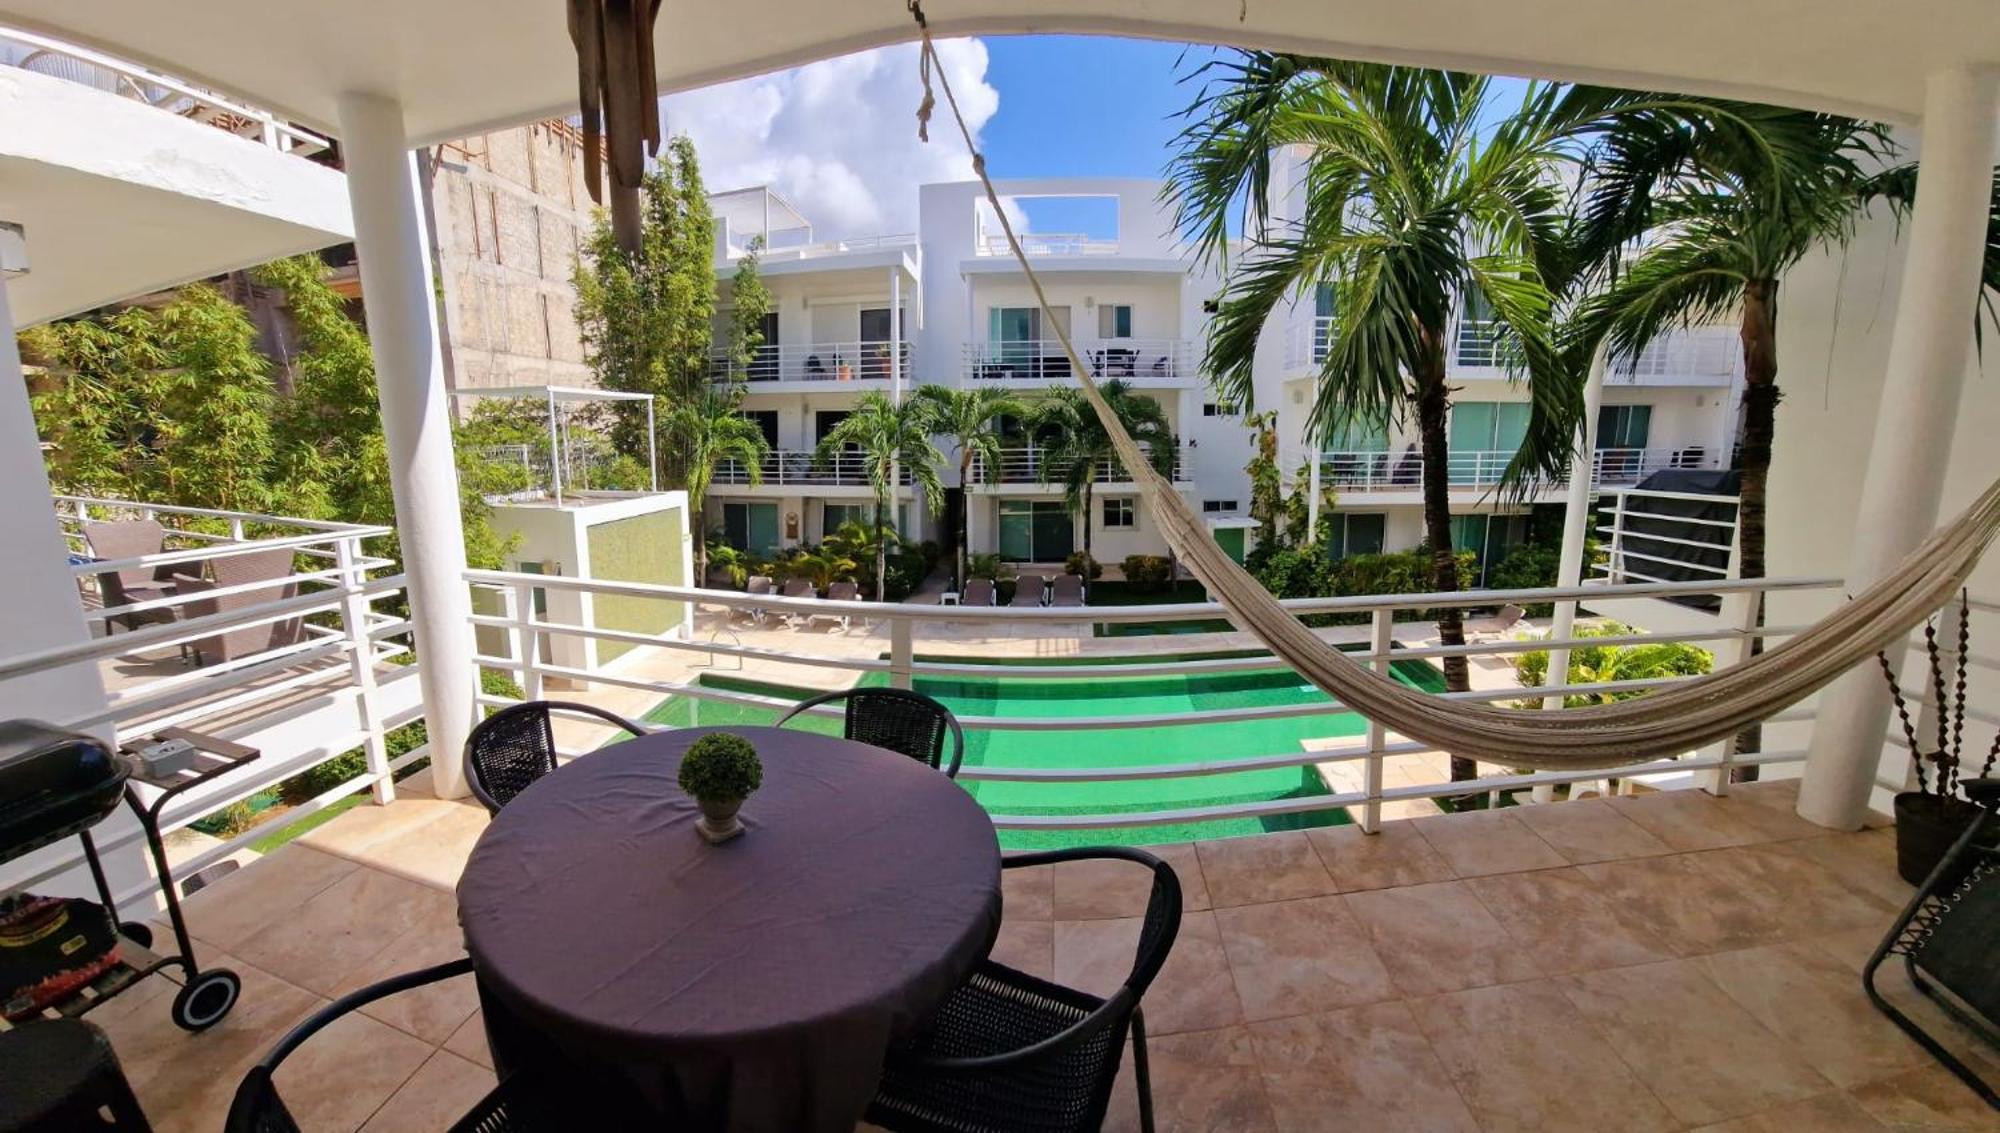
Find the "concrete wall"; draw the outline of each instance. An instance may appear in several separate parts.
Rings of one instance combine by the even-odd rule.
[[[583,182],[580,142],[568,123],[553,122],[479,135],[434,148],[431,196],[451,382],[455,388],[553,384],[579,386],[592,384],[575,318],[573,276],[580,244],[589,236],[591,205]]]

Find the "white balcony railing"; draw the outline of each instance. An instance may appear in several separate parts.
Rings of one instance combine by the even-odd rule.
[[[1736,575],[1737,497],[1627,488],[1604,494],[1597,529],[1605,557],[1596,566],[1597,577],[1612,583],[1676,582],[1733,579]]]
[[[331,758],[359,749],[365,753],[364,773],[284,812],[294,822],[362,790],[385,802],[392,794],[392,773],[428,754],[421,746],[391,761],[384,736],[419,716],[418,667],[410,662],[410,624],[399,611],[404,582],[393,561],[369,554],[365,545],[388,534],[390,529],[259,514],[60,495],[54,499],[94,637],[86,642],[0,659],[0,680],[80,665],[96,666],[106,690],[105,708],[49,721],[61,727],[94,731],[123,744],[174,726],[256,742],[260,729],[309,716],[329,726],[181,796],[165,811],[163,827],[171,831],[248,798]],[[105,605],[103,577],[114,572],[196,576],[230,557],[279,549],[293,553],[293,572],[285,578]],[[82,533],[83,522],[151,518],[169,529],[165,550],[121,560],[92,559]],[[182,653],[222,634],[282,625],[296,627],[295,641],[196,666]],[[183,879],[271,832],[261,826],[175,862]],[[107,855],[138,841],[138,827],[108,820],[96,838]],[[72,851],[6,882],[26,887],[73,867],[82,855]],[[143,880],[119,892],[121,899],[140,898],[154,883]],[[110,632],[117,623],[139,628]]]
[[[1285,362],[1287,369],[1294,372],[1317,369],[1325,360],[1335,319],[1331,316],[1295,317],[1287,329]]]
[[[1321,477],[1326,486],[1353,491],[1421,490],[1422,466],[1418,449],[1412,444],[1400,452],[1380,451],[1330,450],[1321,454]],[[1601,485],[1630,485],[1662,469],[1711,469],[1719,467],[1719,457],[1698,445],[1679,449],[1599,449],[1593,456],[1594,483]],[[1491,487],[1499,484],[1515,452],[1511,450],[1452,450],[1447,458],[1452,487]],[[1560,480],[1547,486],[1560,486]],[[1296,467],[1296,457],[1289,464]]]
[[[898,233],[768,247],[758,250],[759,259],[765,263],[817,259],[851,253],[915,247],[917,240],[915,233]],[[756,232],[743,233],[731,232],[730,237],[730,253],[733,258],[746,254],[749,242],[757,236]]]
[[[889,382],[895,375],[895,358],[900,354],[902,375],[907,382],[910,378],[911,345],[908,341],[893,346],[887,342],[847,341],[761,345],[746,364],[733,362],[726,351],[717,351],[711,355],[710,374],[713,380],[735,379],[754,383],[776,381],[848,382]]]
[[[1194,379],[1200,375],[1201,355],[1198,344],[1187,340],[1156,338],[1077,340],[1074,345],[1100,381],[1117,377],[1135,385]],[[964,345],[964,375],[970,380],[1010,380],[1045,384],[1073,381],[1072,367],[1060,341],[1054,338],[1000,342],[969,342]]]
[[[1077,256],[1111,256],[1119,253],[1118,240],[1101,238],[1075,233],[1044,233],[1024,232],[1017,234],[1023,253],[1032,256],[1056,255]],[[975,254],[981,256],[1008,256],[1012,254],[1005,234],[982,234],[975,244]]]
[[[791,708],[791,700],[705,684],[644,678],[628,667],[613,671],[553,665],[542,660],[560,639],[589,637],[698,655],[807,666],[837,674],[822,685],[871,676],[903,688],[922,678],[1001,677],[1049,682],[1051,700],[1065,696],[1064,688],[1115,673],[1119,678],[1266,671],[1275,663],[1268,655],[1117,663],[1113,666],[1005,664],[923,659],[919,641],[963,642],[964,621],[1004,635],[1072,632],[1080,611],[1054,608],[984,608],[775,598],[725,591],[475,571],[467,575],[474,586],[494,591],[503,613],[472,618],[479,627],[504,631],[507,653],[480,655],[478,664],[516,674],[530,699],[547,679],[779,712]],[[1133,764],[1091,760],[1080,744],[1078,759],[1058,766],[967,765],[959,776],[965,782],[1105,783],[1222,776],[1245,771],[1361,762],[1366,769],[1362,789],[1165,809],[1110,810],[1100,813],[990,813],[996,828],[1015,830],[1097,830],[1350,809],[1369,830],[1377,828],[1382,803],[1602,779],[1604,770],[1518,774],[1496,767],[1475,781],[1386,785],[1382,761],[1429,750],[1421,741],[1394,740],[1377,724],[1349,745],[1329,750],[1277,750],[1251,756]],[[1741,662],[1752,639],[1789,637],[1803,627],[1715,623],[1704,629],[1624,637],[1516,638],[1454,646],[1393,644],[1396,621],[1449,602],[1481,607],[1578,599],[1813,591],[1838,594],[1837,580],[1814,578],[1540,589],[1290,600],[1283,604],[1296,614],[1335,614],[1368,621],[1370,645],[1351,655],[1375,666],[1459,656],[1506,659],[1553,646],[1678,641],[1700,643],[1716,651],[1718,667]],[[689,602],[717,626],[757,608],[768,614],[846,616],[888,636],[886,650],[813,651],[818,635],[785,635],[780,646],[738,642],[731,633],[684,640],[591,627],[535,613],[534,589],[550,587],[595,594]],[[1215,709],[1164,717],[1156,710],[1119,716],[961,715],[967,731],[1101,731],[1322,716],[1348,711],[1335,700]],[[1738,755],[1732,742],[1621,768],[1620,775],[1727,773],[1732,766],[1788,764],[1802,761],[1804,751],[1784,748]],[[1090,607],[1085,617],[1099,623],[1214,621],[1217,607],[1200,604]],[[1687,677],[1541,685],[1528,696],[1643,692]],[[1439,695],[1475,703],[1518,703],[1525,689],[1518,686]],[[1767,724],[1810,719],[1809,707],[1776,714]],[[483,703],[503,706],[505,698],[486,696]]]
[[[1028,485],[1045,483],[1045,475],[1060,481],[1060,473],[1050,468],[1047,448],[1040,446],[1011,446],[1001,448],[998,467],[989,467],[983,456],[976,457],[972,464],[970,486]],[[1096,467],[1093,482],[1097,484],[1132,483],[1131,478],[1122,465],[1114,461],[1104,461]],[[1184,453],[1176,450],[1172,479],[1178,481],[1184,479],[1183,464]]]
[[[141,101],[169,113],[205,123],[287,153],[305,156],[324,151],[330,144],[327,138],[284,121],[267,111],[251,107],[161,73],[82,47],[16,28],[0,27],[0,62]]]
[[[822,462],[812,450],[773,449],[766,452],[760,462],[761,487],[870,487],[869,462],[863,454],[852,452],[833,453]],[[712,479],[712,485],[750,485],[752,481],[747,469],[742,463],[729,459],[719,464]],[[899,484],[908,485],[912,482],[908,469],[899,469]]]
[[[1743,371],[1740,333],[1733,327],[1713,326],[1671,332],[1656,340],[1635,356],[1613,359],[1607,372],[1607,382],[1635,385],[1728,386]]]

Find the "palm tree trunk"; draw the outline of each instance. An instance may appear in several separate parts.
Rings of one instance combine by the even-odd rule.
[[[1082,503],[1083,550],[1087,561],[1092,561],[1092,529],[1093,483],[1087,480],[1083,488]],[[1086,565],[1086,577],[1089,570]]]
[[[970,495],[968,490],[972,453],[964,444],[961,438],[960,472],[961,498],[956,534],[956,563],[955,586],[962,594],[967,580],[966,575],[968,556]]]
[[[705,586],[707,581],[707,557],[706,552],[705,509],[701,504],[694,504],[689,511],[693,522],[692,541],[694,553],[694,586]]]
[[[1740,333],[1744,357],[1746,383],[1743,398],[1742,444],[1737,461],[1740,482],[1738,512],[1739,578],[1763,578],[1766,574],[1766,519],[1768,476],[1773,453],[1776,409],[1782,396],[1777,384],[1776,331],[1778,281],[1774,279],[1758,279],[1745,282]],[[1738,734],[1736,746],[1739,753],[1761,751],[1761,728],[1754,725]],[[1764,598],[1758,595],[1755,621],[1762,628],[1765,619]],[[1762,638],[1751,639],[1751,657],[1763,652]],[[1737,773],[1743,780],[1755,780],[1755,768],[1743,768]]]
[[[1456,558],[1451,529],[1448,418],[1450,402],[1441,345],[1443,334],[1426,332],[1426,337],[1435,349],[1427,351],[1425,373],[1418,376],[1416,407],[1421,446],[1424,516],[1427,540],[1432,556],[1434,590],[1444,592],[1459,590]],[[1465,644],[1461,608],[1445,607],[1437,611],[1440,643],[1448,647]],[[1468,661],[1463,655],[1449,655],[1442,659],[1448,692],[1470,691]],[[1478,777],[1474,760],[1451,757],[1451,780],[1460,781]]]
[[[875,601],[886,601],[886,533],[889,496],[887,492],[879,492],[877,502],[876,531],[876,578]]]

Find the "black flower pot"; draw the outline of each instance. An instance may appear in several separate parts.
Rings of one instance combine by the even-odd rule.
[[[1978,814],[1980,808],[1965,799],[1922,792],[1902,792],[1894,797],[1898,874],[1911,885],[1921,885]],[[1980,838],[1983,845],[2000,844],[2000,828]]]

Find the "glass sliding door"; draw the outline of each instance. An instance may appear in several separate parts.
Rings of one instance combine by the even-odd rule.
[[[1529,406],[1525,403],[1466,402],[1453,405],[1449,424],[1450,482],[1455,485],[1485,485],[1495,483],[1524,440],[1529,418]]]
[[[998,500],[999,552],[1003,559],[1014,562],[1054,563],[1063,561],[1074,549],[1074,522],[1061,501],[1023,500]]]

